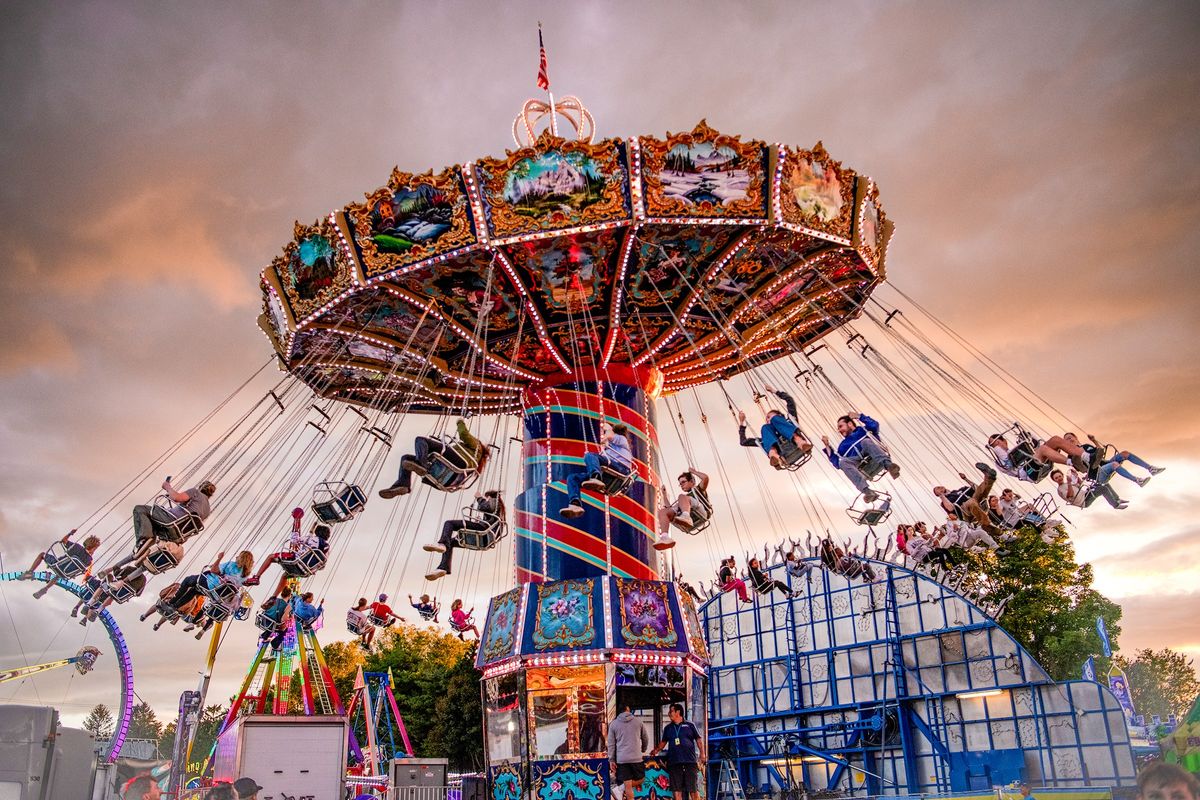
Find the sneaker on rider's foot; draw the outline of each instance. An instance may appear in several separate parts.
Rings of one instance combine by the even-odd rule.
[[[891,477],[891,478],[895,479],[899,478],[901,471],[900,466],[894,463],[890,463],[886,468],[887,471]]]
[[[35,599],[39,599],[45,596],[49,589],[52,584],[46,584],[45,586],[37,591],[32,595]]]
[[[678,515],[674,518],[673,523],[684,530],[690,530],[696,525],[692,517],[690,514],[682,514]]]
[[[1128,501],[1121,500],[1115,508],[1118,510],[1125,510],[1129,505]]]
[[[997,477],[996,471],[989,465],[978,461],[975,465],[984,475],[993,480]]]
[[[257,576],[250,576],[243,581],[244,586],[256,586],[260,584],[260,578]]]
[[[432,571],[425,575],[426,580],[431,581],[435,581],[443,577],[448,574],[447,571],[439,568]]]
[[[406,457],[401,459],[401,467],[419,476],[425,476],[428,472],[428,468],[421,462],[414,458]]]
[[[1150,480],[1152,476],[1147,476],[1145,477],[1136,478],[1135,481],[1140,487],[1144,487]]]
[[[1157,475],[1165,471],[1166,467],[1156,466],[1149,467],[1149,471],[1152,476]]]
[[[878,495],[874,491],[867,489],[862,492],[862,496],[864,501],[868,503],[873,503],[877,499]]]
[[[580,517],[584,514],[584,509],[578,500],[573,500],[563,507],[561,512],[563,517],[570,519],[574,519]]]
[[[379,491],[378,494],[382,499],[389,499],[397,496],[406,494],[410,492],[409,487],[403,485],[399,481],[386,488]]]
[[[604,489],[605,485],[600,475],[593,474],[581,483],[582,488],[590,489],[599,491]]]
[[[676,543],[670,536],[665,534],[660,536],[659,538],[653,545],[654,549],[661,551],[665,551],[674,547]]]
[[[445,553],[445,546],[439,543],[430,543],[422,546],[422,549],[427,552],[438,553]]]

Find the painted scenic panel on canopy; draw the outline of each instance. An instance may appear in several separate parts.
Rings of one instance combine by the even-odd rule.
[[[625,647],[660,649],[678,649],[679,640],[668,596],[667,584],[659,581],[627,580],[615,578],[616,598],[621,623],[620,632]]]
[[[275,339],[277,350],[286,347],[290,333],[287,315],[279,296],[264,276],[260,278],[260,290],[263,296],[262,317],[270,331],[270,335]]]
[[[422,266],[394,278],[393,282],[407,290],[417,297],[433,300],[443,313],[448,313],[467,330],[502,334],[516,329],[518,324],[518,309],[514,302],[517,297],[504,271],[488,251],[478,251],[450,260]]]
[[[629,302],[645,309],[674,305],[682,294],[689,293],[699,286],[700,280],[716,258],[741,232],[733,226],[681,226],[671,225],[658,228],[645,228],[639,233],[626,277]]]
[[[398,345],[426,355],[431,352],[436,340],[439,351],[456,348],[461,340],[442,322],[432,315],[425,314],[419,309],[386,289],[381,288],[356,295],[339,308],[336,317],[331,321],[357,332],[365,332],[384,336]]]
[[[605,140],[596,144],[556,139],[545,134],[532,146],[510,153],[506,159],[484,158],[475,163],[486,216],[493,236],[501,239],[528,234],[629,218],[627,183],[623,144],[616,140]]]
[[[842,243],[850,243],[854,203],[855,173],[830,157],[820,142],[811,150],[794,150],[785,147],[780,149],[778,199],[780,216],[784,222],[802,227],[819,235],[831,237]]]
[[[735,252],[711,282],[704,306],[694,309],[695,314],[735,321],[751,310],[757,293],[796,263],[830,244],[805,235],[781,229],[776,229],[758,237]]]
[[[595,581],[591,579],[579,579],[536,584],[536,601],[533,608],[534,622],[531,637],[533,648],[538,651],[563,648],[570,649],[585,648],[595,646],[596,638],[596,628],[593,614]]]
[[[764,142],[753,140],[743,143],[739,137],[722,135],[701,121],[691,133],[669,134],[664,141],[645,136],[639,140],[642,156],[643,192],[647,217],[715,217],[759,220],[766,218],[765,185],[765,169],[768,150]]]
[[[313,311],[336,297],[339,293],[355,284],[352,268],[340,246],[338,233],[334,225],[326,218],[311,225],[295,224],[294,237],[284,248],[283,253],[274,260],[269,269],[273,270],[295,320],[301,320]]]
[[[891,226],[879,201],[878,187],[873,182],[863,180],[858,188],[858,217],[854,240],[854,244],[868,265],[879,274],[883,275],[883,262]]]
[[[462,177],[457,167],[451,167],[435,176],[431,172],[419,176],[394,169],[387,185],[367,195],[365,202],[347,206],[346,215],[351,224],[354,241],[362,258],[365,274],[371,278],[474,243],[476,238],[472,228],[469,205]]]
[[[611,229],[579,233],[572,236],[528,241],[511,246],[508,250],[520,278],[532,292],[536,292],[544,299],[547,312],[570,310],[574,313],[580,313],[581,307],[606,302],[613,262],[619,248],[621,230]]]

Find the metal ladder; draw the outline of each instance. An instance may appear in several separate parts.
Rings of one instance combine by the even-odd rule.
[[[322,671],[316,651],[319,646],[313,633],[305,630],[301,635],[305,636],[307,645],[305,649],[306,661],[306,679],[310,681],[316,712],[323,715],[333,715],[335,711],[324,680]]]
[[[733,800],[745,800],[745,795],[738,772],[731,759],[722,759],[716,795],[718,800],[725,795]]]

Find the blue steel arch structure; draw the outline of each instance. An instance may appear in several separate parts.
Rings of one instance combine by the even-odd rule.
[[[129,728],[134,701],[132,660],[124,638],[114,618],[106,609],[99,613],[98,618],[102,623],[112,644],[117,658],[121,687],[121,701],[119,705],[113,735],[106,750],[100,755],[109,763],[114,763],[119,756]],[[53,580],[56,585],[83,600],[91,597],[91,592],[84,587],[74,582],[60,578],[47,571],[39,571],[33,574],[33,581],[45,582]],[[23,574],[20,570],[0,573],[0,581],[20,581]]]
[[[814,571],[799,597],[788,599],[779,593],[757,596],[755,604],[740,604],[733,592],[720,593],[699,610],[712,657],[710,677],[710,765],[728,759],[738,768],[743,785],[787,790],[803,784],[810,790],[832,790],[855,795],[939,793],[984,790],[1018,780],[1049,786],[1133,785],[1135,772],[1124,712],[1107,688],[1090,681],[1057,682],[994,620],[962,596],[925,575],[889,562],[871,561],[877,579],[870,583],[828,572],[813,558]]]

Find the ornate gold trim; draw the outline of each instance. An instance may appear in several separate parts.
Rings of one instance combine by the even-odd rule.
[[[841,162],[833,159],[819,140],[811,150],[794,150],[788,146],[781,147],[783,158],[780,178],[779,193],[781,217],[784,223],[796,225],[814,233],[835,236],[846,242],[850,240],[854,219],[855,199],[854,192],[857,174],[851,169],[843,167]],[[839,193],[842,204],[837,216],[828,222],[802,211],[794,193],[793,183],[801,160],[818,163],[827,171],[831,170],[839,184]]]
[[[485,210],[487,226],[493,238],[504,239],[509,237],[628,219],[631,213],[626,204],[626,188],[628,177],[618,140],[607,139],[595,144],[553,137],[547,130],[531,146],[508,152],[506,159],[482,158],[475,162],[475,169]],[[594,161],[598,172],[605,180],[599,199],[569,214],[560,207],[543,214],[521,214],[504,197],[509,174],[521,162],[550,154],[580,154]]]
[[[764,155],[767,150],[767,143],[757,140],[742,142],[740,137],[722,134],[708,126],[704,119],[689,133],[668,133],[665,141],[643,136],[638,139],[642,155],[642,191],[647,217],[700,217],[754,219],[766,219],[767,205],[764,195],[765,173]],[[679,144],[689,145],[706,143],[716,147],[730,147],[737,155],[739,161],[745,161],[749,179],[745,198],[718,205],[708,201],[692,203],[667,195],[660,174],[665,167],[669,151]]]
[[[474,244],[478,241],[471,224],[464,178],[458,166],[452,166],[435,175],[431,171],[417,175],[394,168],[386,185],[366,195],[366,201],[346,206],[345,214],[352,222],[355,243],[362,254],[365,276],[371,277],[393,271],[438,255]],[[382,252],[374,241],[371,220],[371,210],[378,203],[394,196],[397,191],[411,191],[420,186],[427,186],[447,197],[451,206],[451,228],[439,235],[433,242],[425,244],[416,243],[407,251],[400,253]]]

